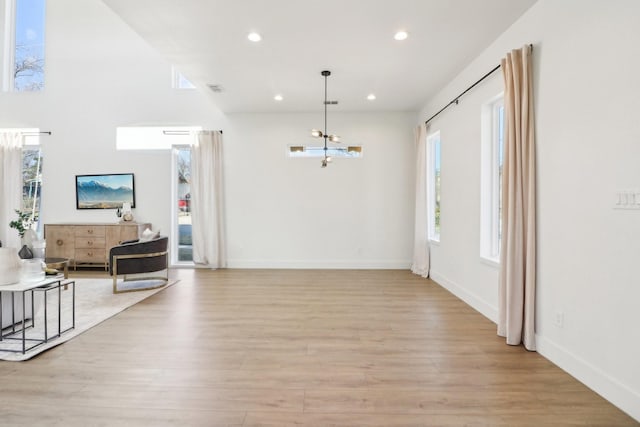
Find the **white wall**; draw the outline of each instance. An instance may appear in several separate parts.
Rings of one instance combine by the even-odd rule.
[[[169,233],[171,221],[170,174],[171,157],[169,151],[115,151],[116,127],[131,124],[192,124],[214,129],[222,128],[224,118],[199,91],[171,90],[171,66],[152,49],[99,0],[57,0],[47,2],[46,19],[46,70],[45,91],[30,93],[0,92],[0,128],[25,127],[38,127],[53,134],[41,138],[44,157],[43,222],[117,222],[114,210],[75,210],[75,174],[130,172],[135,173],[136,195],[135,219],[150,222],[164,233]]]
[[[507,51],[530,43],[534,44],[538,181],[538,250],[537,339],[539,352],[572,374],[640,421],[640,309],[640,281],[636,267],[640,249],[640,211],[613,210],[616,189],[640,189],[640,96],[640,51],[639,2],[632,0],[601,1],[541,0],[434,98],[421,112],[420,119],[426,118],[499,62]],[[480,105],[502,90],[499,72],[463,98],[459,106],[454,106],[433,122],[432,130],[441,129],[442,142],[442,224],[440,245],[432,248],[432,269],[434,278],[492,319],[496,318],[497,296],[497,270],[481,262],[479,256]],[[564,324],[560,328],[553,323],[556,313],[564,313]]]
[[[225,144],[227,215],[230,267],[339,268],[408,268],[411,260],[413,219],[413,113],[343,114],[329,112],[330,132],[339,134],[345,144],[362,144],[364,156],[360,159],[336,159],[325,169],[320,168],[320,159],[288,158],[287,146],[322,142],[309,137],[310,129],[321,126],[323,118],[320,112],[316,114],[235,114],[227,116],[229,122],[224,134]]]
[[[331,130],[343,136],[345,142],[364,145],[364,159],[338,161],[321,171],[318,160],[286,158],[286,145],[310,142],[309,129],[322,125],[322,114],[234,115],[227,120],[200,91],[171,90],[171,66],[98,0],[56,0],[47,3],[46,90],[38,93],[0,93],[0,127],[38,127],[54,134],[41,138],[44,155],[43,222],[116,222],[113,210],[78,211],[75,207],[74,178],[76,174],[131,172],[135,173],[136,195],[135,217],[168,234],[171,226],[170,171],[171,157],[169,151],[115,151],[116,127],[130,125],[196,125],[224,131],[228,246],[231,267],[335,267],[408,268],[410,262],[413,201],[413,116],[407,113],[330,115]]]

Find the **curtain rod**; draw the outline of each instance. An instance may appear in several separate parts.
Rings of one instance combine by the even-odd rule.
[[[466,89],[432,116],[424,122],[426,126],[432,120],[440,114],[450,106],[454,104],[458,104],[460,98],[492,74],[502,66],[499,64]],[[533,45],[529,44],[529,48],[533,49]]]
[[[163,134],[166,135],[189,135],[190,133],[190,131],[171,130],[163,130]],[[223,131],[222,130],[218,130],[218,133],[219,131],[222,135]]]
[[[52,132],[50,131],[41,131],[37,132],[22,132],[20,133],[24,136],[33,136],[42,134],[51,135],[52,135]]]

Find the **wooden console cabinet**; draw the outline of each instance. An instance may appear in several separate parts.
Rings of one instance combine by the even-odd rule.
[[[88,223],[84,224],[44,224],[44,235],[46,242],[46,258],[70,258],[70,264],[76,268],[81,265],[92,266],[102,266],[107,270],[109,250],[123,241],[137,239],[146,228],[151,228],[151,223],[119,223],[115,224],[101,223]]]

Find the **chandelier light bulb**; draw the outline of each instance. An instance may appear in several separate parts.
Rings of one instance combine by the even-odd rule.
[[[333,135],[333,134],[328,136],[329,141],[332,142],[336,143],[340,142],[340,137],[337,135]]]
[[[395,40],[400,41],[406,40],[408,37],[408,33],[405,31],[402,30],[395,33],[394,38]]]
[[[262,39],[260,34],[256,32],[250,32],[247,37],[250,41],[254,42],[258,42]]]
[[[316,137],[322,137],[323,135],[322,131],[321,131],[317,129],[312,129],[311,134],[311,136]]]

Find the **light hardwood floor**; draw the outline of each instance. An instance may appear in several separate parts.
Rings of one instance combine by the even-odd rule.
[[[115,426],[449,426],[472,425],[507,426],[579,425],[622,426],[639,424],[538,354],[506,345],[495,333],[495,325],[436,284],[405,271],[209,270],[172,270],[171,275],[181,281],[64,344],[26,362],[0,362],[0,425]]]

